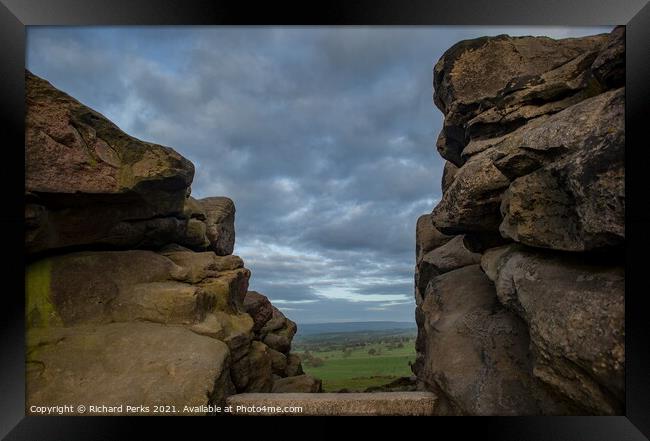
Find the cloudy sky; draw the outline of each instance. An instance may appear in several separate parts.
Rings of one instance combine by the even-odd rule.
[[[252,271],[251,288],[265,294],[297,323],[383,320],[414,321],[413,285],[415,224],[419,215],[430,212],[439,199],[443,163],[434,146],[443,119],[432,103],[432,67],[444,51],[459,40],[488,35],[543,35],[560,38],[608,32],[610,28],[378,27],[314,27],[310,28],[228,27],[28,27],[27,68],[107,117],[126,132],[141,139],[173,147],[197,166],[191,194],[196,198],[225,195],[236,201],[236,251]]]

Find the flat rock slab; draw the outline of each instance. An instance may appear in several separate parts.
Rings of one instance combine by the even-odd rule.
[[[204,405],[221,402],[228,388],[229,351],[226,344],[216,339],[198,335],[183,327],[143,322],[132,322],[101,325],[47,328],[30,328],[27,334],[27,409],[30,414],[37,414],[48,406],[70,406],[62,412],[79,415],[145,415],[160,414],[156,407],[175,410],[177,415],[205,414]]]
[[[249,393],[233,395],[227,398],[227,405],[232,407],[231,415],[312,415],[335,416],[370,415],[374,416],[389,415],[426,416],[433,415],[436,400],[436,396],[429,392],[381,392],[377,393]]]

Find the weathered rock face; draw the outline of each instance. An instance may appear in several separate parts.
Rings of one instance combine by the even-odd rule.
[[[299,375],[302,375],[304,372],[302,366],[300,357],[296,354],[287,354],[287,363],[286,367],[285,374],[288,377]]]
[[[595,60],[591,67],[594,74],[600,83],[607,85],[607,87],[615,88],[624,86],[625,82],[625,27],[621,26],[614,29],[609,36],[607,41]]]
[[[273,315],[273,308],[267,297],[255,291],[249,291],[245,296],[243,305],[245,310],[254,320],[254,325],[253,330],[258,333],[270,319]]]
[[[624,224],[625,202],[624,177],[624,89],[616,89],[586,100],[551,117],[542,125],[530,131],[530,141],[526,142],[529,149],[541,150],[550,145],[556,145],[568,149],[569,153],[541,168],[514,180],[502,197],[501,208],[502,220],[500,230],[502,235],[532,246],[571,251],[581,251],[622,244],[625,237]]]
[[[425,254],[419,262],[417,266],[416,275],[416,299],[419,304],[424,296],[424,293],[430,280],[439,275],[458,268],[480,262],[480,254],[473,253],[465,247],[463,236],[456,236],[443,245]]]
[[[127,135],[101,115],[85,106],[38,77],[26,71],[26,98],[27,104],[26,129],[26,185],[29,191],[37,193],[70,195],[75,193],[124,195],[131,193],[144,199],[145,206],[139,208],[153,216],[181,210],[185,199],[185,191],[192,181],[194,168],[192,164],[172,149],[138,140]]]
[[[188,188],[193,178],[194,168],[192,164],[172,149],[138,140],[127,135],[101,115],[56,89],[43,80],[26,71],[26,190],[28,194],[26,217],[29,228],[26,243],[28,252],[93,243],[117,244],[127,247],[141,240],[147,224],[156,224],[164,234],[182,233],[182,214]]]
[[[297,327],[295,323],[285,317],[283,313],[276,308],[272,306],[272,317],[266,323],[259,332],[259,337],[266,345],[275,350],[282,353],[289,353],[291,346],[291,340],[297,331]]]
[[[26,208],[26,248],[29,254],[71,247],[86,248],[90,246],[117,249],[147,248],[156,249],[173,242],[197,250],[211,250],[220,255],[232,255],[234,243],[234,202],[221,196],[198,201],[189,196],[194,170],[193,164],[170,148],[142,141],[129,136],[100,114],[78,102],[39,77],[26,72]]]
[[[27,73],[26,189],[26,248],[29,261],[26,270],[27,373],[27,410],[32,405],[85,404],[100,402],[108,406],[175,405],[180,412],[186,405],[194,408],[191,413],[204,413],[200,406],[223,403],[226,397],[237,392],[270,392],[276,380],[303,374],[299,358],[289,352],[296,327],[261,294],[247,291],[251,274],[240,257],[233,256],[235,203],[226,197],[208,198],[198,201],[188,195],[194,169],[192,164],[170,148],[139,141],[121,132],[114,124],[39,78]],[[125,408],[107,413],[132,413]]]
[[[487,37],[460,42],[449,49],[435,65],[434,74],[435,103],[445,115],[445,122],[437,144],[441,156],[460,167],[464,163],[461,154],[470,141],[492,138],[511,131],[534,117],[557,111],[599,91],[591,82],[590,72],[583,68],[591,65],[607,41],[606,35],[574,39],[557,40],[541,37],[512,37],[502,35],[497,37]]]
[[[503,230],[517,234],[518,224],[524,236],[531,227],[525,213],[515,212],[504,221],[501,211],[503,195],[510,186],[525,188],[535,176],[524,178],[537,170],[537,184],[553,203],[534,204],[551,207],[557,211],[567,205],[567,213],[551,213],[543,217],[574,217],[573,221],[566,224],[565,229],[578,228],[577,239],[569,237],[563,249],[580,250],[598,247],[624,237],[624,232],[612,230],[613,224],[621,224],[624,205],[623,155],[624,137],[624,89],[607,91],[611,82],[600,82],[592,66],[608,39],[604,36],[567,41],[563,40],[551,44],[564,48],[548,53],[548,42],[537,39],[500,37],[472,42],[472,50],[450,49],[436,66],[436,103],[445,113],[445,129],[460,133],[442,149],[457,151],[459,168],[446,186],[441,203],[433,210],[433,222],[442,233],[456,234],[468,232]],[[475,77],[477,65],[503,57],[506,47],[523,60],[514,64],[515,74],[502,76],[510,70],[498,71],[483,78]],[[598,222],[591,216],[595,205],[605,213],[606,220]],[[566,194],[552,195],[553,185],[563,187]],[[552,183],[545,173],[560,174]],[[592,193],[584,194],[586,188],[593,188]],[[537,213],[529,213],[528,218],[536,217]],[[610,44],[605,50],[614,51]],[[454,129],[447,127],[453,121]]]
[[[530,372],[528,356],[528,330],[522,321],[499,304],[493,286],[478,265],[474,264],[438,276],[429,283],[421,309],[423,314],[424,352],[428,356],[419,358],[416,363],[416,372],[441,399],[440,413],[455,414],[496,415],[536,414],[544,410],[558,412],[544,387],[535,381]]]
[[[624,275],[621,249],[625,245],[624,132],[624,28],[618,27],[609,35],[560,40],[536,37],[487,37],[458,43],[445,53],[434,69],[434,101],[446,117],[436,148],[447,161],[442,181],[443,196],[431,215],[431,223],[418,221],[416,275],[417,361],[413,367],[420,383],[440,396],[440,413],[463,414],[622,414],[624,399]],[[421,252],[421,244],[440,234],[459,236]]]
[[[430,215],[423,215],[417,220],[416,245],[416,261],[418,262],[430,251],[444,244],[453,238],[441,233],[433,226],[432,220]]]
[[[243,358],[236,363],[233,370],[233,378],[239,391],[244,392],[270,392],[273,385],[273,368],[271,356],[269,349],[266,345],[258,341],[254,341],[247,357]]]
[[[188,268],[177,265],[171,259],[151,251],[133,250],[129,251],[92,251],[71,253],[42,259],[27,267],[27,311],[29,323],[34,326],[45,324],[42,318],[45,314],[41,310],[45,302],[51,302],[49,309],[55,311],[62,324],[68,326],[80,324],[143,320],[161,323],[187,324],[202,321],[208,312],[218,309],[236,308],[237,298],[245,296],[245,285],[229,283],[238,276],[248,279],[249,271],[244,268],[214,274],[193,283]],[[44,286],[36,286],[34,280],[39,280]]]
[[[143,406],[166,405],[175,406],[179,413],[186,406],[199,406],[207,404],[222,404],[227,396],[235,392],[229,373],[230,360],[227,346],[219,340],[198,335],[182,327],[140,322],[48,328],[33,328],[28,331],[27,377],[26,381],[28,404],[44,405],[85,405],[99,403],[109,406],[124,406],[122,410],[111,414],[128,414],[126,406]]]
[[[578,256],[536,251],[523,247],[511,245],[487,254],[482,264],[487,267],[486,274],[494,281],[499,301],[526,321],[530,330],[531,348],[534,355],[533,374],[562,394],[579,403],[592,413],[622,413],[624,398],[624,270],[622,266],[607,264],[589,264]]]
[[[235,205],[231,199],[224,197],[210,197],[199,200],[198,202],[205,212],[207,229],[206,233],[210,244],[210,249],[218,255],[225,255],[232,254],[234,248],[235,238],[234,219],[235,221]]]

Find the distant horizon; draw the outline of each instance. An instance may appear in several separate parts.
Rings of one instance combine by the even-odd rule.
[[[329,322],[315,323],[297,323],[297,330],[296,337],[299,338],[315,335],[336,334],[359,334],[395,331],[415,331],[417,328],[415,321],[397,321],[371,320],[369,321]]]
[[[353,323],[411,323],[415,323],[415,319],[411,320],[363,320],[341,321],[315,322],[296,322],[297,325],[308,325],[315,324],[313,325],[330,324]]]

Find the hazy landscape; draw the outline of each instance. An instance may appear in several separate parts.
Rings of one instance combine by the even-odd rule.
[[[293,342],[293,351],[301,357],[304,371],[308,374],[321,379],[324,392],[335,392],[345,390],[352,392],[362,392],[368,388],[381,386],[403,377],[408,377],[412,375],[410,364],[415,361],[415,347],[414,343],[417,332],[415,322],[379,322],[361,322],[306,324],[298,325],[298,331]]]

